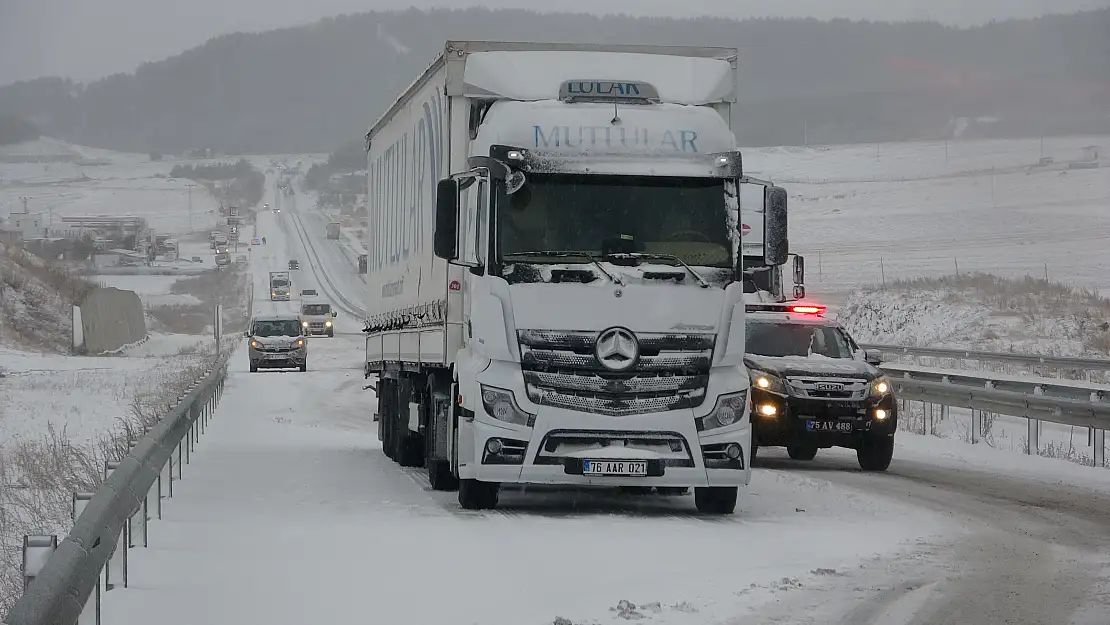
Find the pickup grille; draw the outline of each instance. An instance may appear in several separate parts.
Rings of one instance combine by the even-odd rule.
[[[518,332],[524,381],[529,398],[533,403],[610,416],[642,414],[697,407],[704,401],[712,359],[715,334],[638,334],[640,357],[634,366],[623,372],[611,372],[599,362],[594,353],[598,332],[522,330]]]

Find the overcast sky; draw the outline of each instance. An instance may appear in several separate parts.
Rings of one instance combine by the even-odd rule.
[[[548,11],[574,11],[684,17],[711,15],[735,18],[769,16],[889,20],[928,19],[956,25],[971,25],[995,19],[1036,16],[1051,12],[1066,12],[1110,6],[1110,0],[415,0],[165,0],[0,0],[0,84],[47,75],[59,75],[85,81],[118,72],[129,72],[142,62],[159,60],[198,45],[216,35],[238,31],[257,31],[309,23],[326,16],[375,10],[442,7],[539,8]]]

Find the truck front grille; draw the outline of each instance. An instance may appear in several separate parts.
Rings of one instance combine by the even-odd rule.
[[[614,372],[604,367],[594,354],[598,332],[521,330],[518,334],[525,385],[530,400],[538,404],[612,416],[642,414],[697,407],[704,402],[716,335],[708,334],[637,334],[640,355],[636,364],[626,371]]]

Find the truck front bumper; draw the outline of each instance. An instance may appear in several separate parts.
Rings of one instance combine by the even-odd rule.
[[[459,477],[489,482],[609,487],[626,486],[659,487],[735,487],[748,485],[751,477],[750,454],[752,433],[748,415],[729,426],[699,432],[696,420],[712,411],[719,393],[731,393],[747,384],[746,376],[739,374],[736,380],[718,380],[718,384],[711,384],[705,402],[699,408],[623,416],[608,416],[522,402],[523,387],[513,393],[522,410],[535,415],[532,427],[495,419],[479,403],[472,418],[459,419]],[[584,474],[584,461],[643,463],[638,468],[646,470],[646,475],[606,475]]]

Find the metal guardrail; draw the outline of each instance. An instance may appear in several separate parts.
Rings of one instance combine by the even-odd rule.
[[[222,396],[230,356],[225,354],[206,375],[186,392],[166,416],[134,443],[128,455],[119,462],[106,462],[106,479],[95,493],[73,493],[74,527],[60,544],[54,536],[29,536],[24,538],[24,571],[26,586],[24,593],[4,620],[7,625],[74,625],[80,621],[100,624],[101,575],[106,591],[118,585],[127,586],[127,548],[147,545],[147,526],[152,506],[160,519],[164,481],[172,498],[172,481],[181,479],[182,464],[189,462],[190,456]]]
[[[1028,366],[1041,366],[1053,368],[1106,372],[1110,370],[1110,359],[1090,359],[1070,357],[1064,357],[969,350],[869,344],[860,346],[865,349],[880,350],[885,354],[894,354],[918,357],[927,357],[977,361],[984,362],[1016,364]]]
[[[950,384],[970,389],[982,388],[1086,402],[1110,402],[1110,388],[1096,388],[1086,385],[1082,382],[1064,383],[1069,381],[1046,378],[1010,379],[992,375],[988,372],[920,370],[916,368],[910,368],[894,363],[884,363],[879,367],[894,380],[910,379],[920,381]]]

